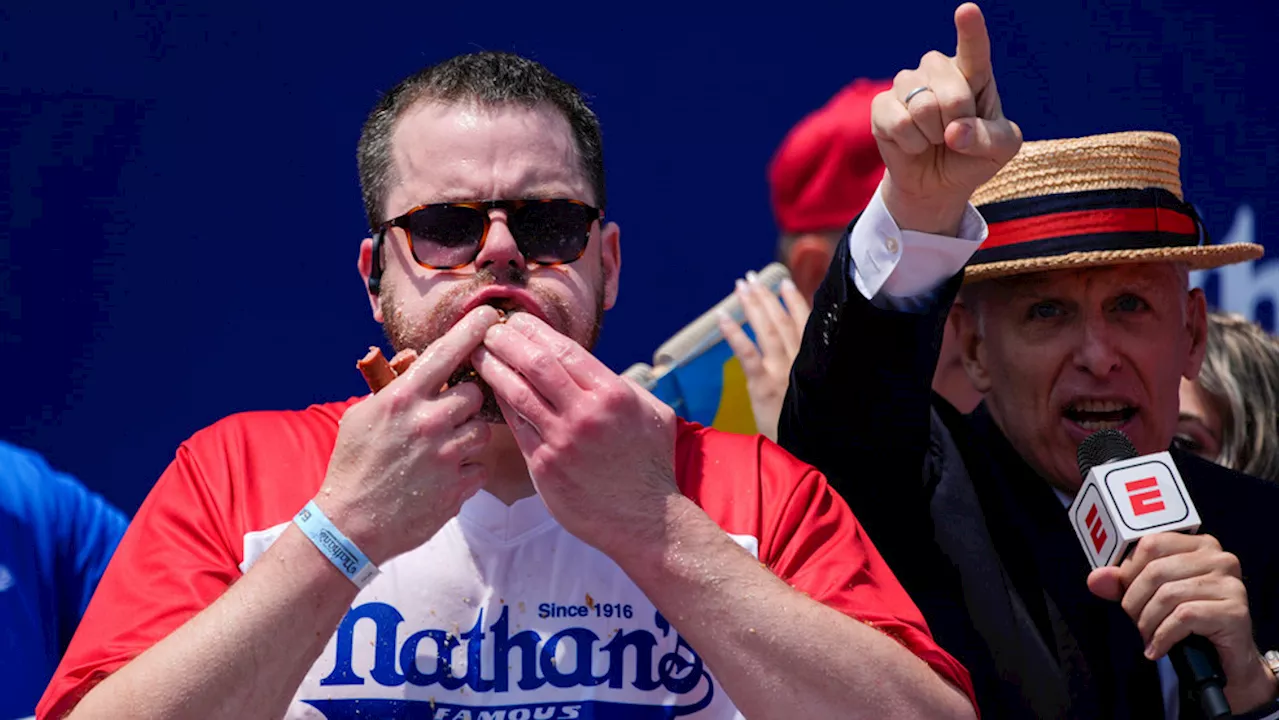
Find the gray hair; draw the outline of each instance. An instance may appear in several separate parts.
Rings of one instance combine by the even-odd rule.
[[[1222,418],[1222,435],[1217,462],[1224,466],[1275,482],[1280,468],[1280,444],[1277,439],[1278,405],[1280,401],[1280,348],[1275,337],[1270,336],[1257,325],[1239,314],[1214,312],[1209,314],[1206,355],[1197,382],[1216,405]]]

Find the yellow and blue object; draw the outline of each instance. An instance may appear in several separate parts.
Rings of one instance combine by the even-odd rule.
[[[718,327],[717,314],[721,309],[741,325],[745,315],[736,296],[730,295],[672,337],[655,352],[652,365],[637,363],[623,372],[674,409],[677,415],[686,420],[724,431],[745,434],[757,434],[757,430],[743,369]],[[759,271],[759,280],[777,296],[780,283],[790,275],[783,264],[774,263]],[[754,342],[755,335],[747,324],[743,329]]]

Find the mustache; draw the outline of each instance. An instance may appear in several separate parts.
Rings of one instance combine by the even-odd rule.
[[[511,265],[496,270],[488,266],[477,270],[467,282],[465,287],[459,289],[459,292],[471,292],[478,288],[498,284],[505,284],[523,287],[527,286],[529,279],[529,274],[527,270]]]

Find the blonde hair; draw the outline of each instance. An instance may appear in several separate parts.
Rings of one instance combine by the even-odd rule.
[[[1217,462],[1227,467],[1275,482],[1280,468],[1280,444],[1277,437],[1277,424],[1280,418],[1280,348],[1275,337],[1269,335],[1257,325],[1239,314],[1214,312],[1209,314],[1206,355],[1197,382],[1217,405],[1222,418],[1221,448]]]

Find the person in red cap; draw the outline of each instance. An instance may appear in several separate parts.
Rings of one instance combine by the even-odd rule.
[[[759,431],[774,438],[793,363],[815,293],[827,273],[838,242],[852,220],[867,206],[881,182],[886,169],[871,129],[871,99],[892,86],[892,81],[860,78],[843,87],[825,105],[807,115],[787,133],[768,166],[771,205],[779,232],[777,256],[790,272],[791,281],[784,281],[779,289],[785,306],[751,273],[737,283],[736,292],[759,343],[755,342],[727,316],[720,319],[720,329],[742,365]],[[963,413],[972,410],[982,398],[965,374],[955,340],[957,322],[949,317],[933,388]]]
[[[805,298],[812,298],[826,273],[835,251],[835,244],[849,223],[868,203],[882,179],[884,168],[870,125],[871,98],[892,86],[891,81],[860,78],[844,87],[822,107],[806,116],[786,135],[769,164],[768,173],[773,214],[779,230],[778,259],[788,267],[794,282]]]

